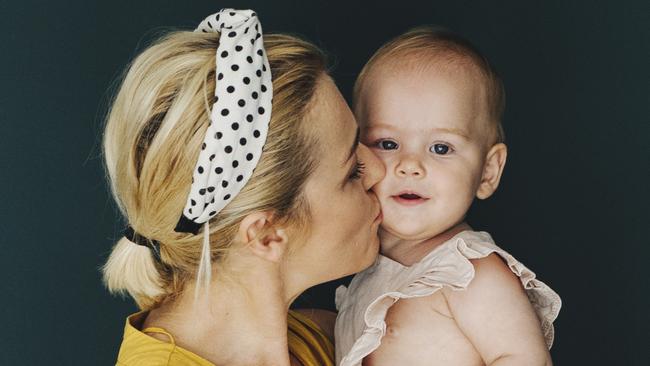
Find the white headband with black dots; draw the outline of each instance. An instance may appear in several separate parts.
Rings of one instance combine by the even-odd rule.
[[[215,102],[212,107],[210,121],[193,174],[192,184],[183,213],[175,229],[178,232],[189,232],[197,234],[202,224],[206,223],[213,217],[237,195],[250,178],[259,159],[265,142],[271,115],[272,95],[272,83],[269,63],[263,45],[262,29],[256,13],[251,10],[223,9],[217,13],[211,15],[201,22],[195,32],[220,32],[219,45],[216,52],[216,77]]]

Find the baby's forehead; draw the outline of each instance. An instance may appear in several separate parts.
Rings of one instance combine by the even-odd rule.
[[[394,131],[401,135],[428,136],[441,133],[451,133],[462,137],[466,140],[484,140],[484,137],[491,134],[489,115],[485,91],[476,80],[476,74],[469,68],[461,66],[413,65],[401,64],[403,65],[391,65],[392,69],[369,76],[374,78],[372,87],[359,101],[363,114],[356,114],[363,132]]]
[[[473,93],[482,101],[477,113],[486,114],[487,123],[491,126],[490,139],[499,142],[505,140],[501,121],[505,104],[505,93],[502,81],[486,57],[468,42],[449,32],[433,29],[423,28],[410,31],[390,41],[379,49],[365,65],[355,83],[353,97],[353,107],[359,122],[363,125],[368,114],[368,108],[376,113],[377,104],[391,101],[398,93],[392,94],[383,87],[387,85],[394,90],[401,90],[401,94],[407,94],[415,99],[422,100],[413,90],[419,90],[426,93],[432,91],[422,86],[429,81],[437,82],[436,77],[440,77],[451,83],[452,87],[442,90],[442,94],[459,86],[469,93]],[[404,90],[407,83],[411,90]]]
[[[378,60],[368,72],[365,82],[369,84],[376,84],[385,80],[403,79],[404,81],[426,83],[432,78],[441,78],[452,79],[458,83],[469,83],[478,88],[486,88],[486,78],[480,67],[470,57],[456,53],[440,51],[436,53],[430,52],[415,52],[395,55],[395,57],[385,57]],[[369,88],[362,88],[361,92],[367,92]]]
[[[488,113],[487,96],[487,90],[477,79],[481,77],[475,71],[468,67],[429,64],[424,66],[418,65],[399,64],[397,65],[387,65],[386,69],[378,69],[368,76],[368,85],[359,96],[357,102],[363,104],[365,108],[373,108],[374,112],[380,111],[392,106],[394,110],[401,110],[405,113],[415,110],[419,110],[423,113],[435,113],[441,108],[448,109],[452,107],[461,108],[466,108],[470,106],[477,112]],[[410,107],[402,106],[404,104],[410,105]]]

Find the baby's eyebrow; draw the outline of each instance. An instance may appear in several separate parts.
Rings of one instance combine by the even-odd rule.
[[[444,133],[453,134],[457,135],[467,140],[469,140],[469,135],[465,130],[456,128],[434,128],[433,131],[436,132]]]
[[[462,138],[466,140],[470,140],[469,134],[466,130],[458,128],[438,127],[427,129],[417,132],[419,133],[423,133],[425,134],[430,132],[439,133],[444,133],[457,135]],[[375,123],[368,127],[369,130],[377,129],[382,130],[386,130],[391,132],[403,130],[401,128],[393,126],[383,123]]]

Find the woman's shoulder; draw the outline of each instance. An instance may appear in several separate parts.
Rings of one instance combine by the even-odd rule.
[[[116,364],[122,366],[154,365],[167,366],[213,366],[213,364],[197,355],[176,345],[171,334],[161,328],[149,327],[147,328],[143,327],[148,313],[146,310],[127,316],[124,332],[123,340],[120,346],[118,357]],[[158,334],[161,337],[153,337]]]

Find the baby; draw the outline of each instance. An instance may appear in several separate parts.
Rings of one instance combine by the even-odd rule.
[[[362,131],[362,140],[385,164],[387,176],[373,188],[382,206],[384,218],[380,232],[381,254],[372,266],[354,277],[348,288],[341,286],[336,292],[336,304],[339,311],[335,328],[337,363],[343,366],[370,365],[551,365],[549,350],[553,341],[553,324],[561,305],[559,296],[512,256],[497,246],[487,232],[474,231],[464,220],[474,198],[487,199],[497,188],[506,162],[507,150],[500,121],[505,99],[502,83],[485,58],[466,41],[443,29],[417,28],[398,37],[380,48],[364,67],[355,85],[353,106]]]

